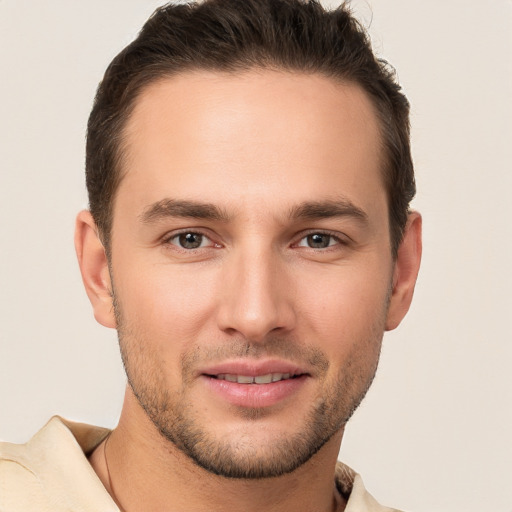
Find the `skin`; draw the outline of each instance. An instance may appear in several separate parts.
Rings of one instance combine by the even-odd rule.
[[[99,323],[117,329],[129,381],[120,422],[108,441],[109,481],[103,444],[92,454],[91,463],[108,490],[126,510],[281,510],[331,510],[345,507],[333,484],[333,474],[345,423],[369,387],[377,366],[383,331],[396,328],[410,306],[421,255],[421,217],[411,212],[396,262],[391,257],[387,204],[381,173],[382,158],[378,123],[370,101],[357,85],[336,83],[322,76],[254,69],[235,76],[198,70],[154,83],[143,92],[125,129],[124,176],[115,198],[110,269],[90,212],[81,212],[77,218],[76,246],[84,283]],[[260,365],[296,365],[302,377],[284,395],[270,401],[261,392],[235,403],[210,385],[219,383],[207,376],[217,364],[239,364],[263,374]],[[185,234],[200,247],[188,249]],[[247,478],[225,478],[230,471]],[[187,448],[186,435],[196,434]]]

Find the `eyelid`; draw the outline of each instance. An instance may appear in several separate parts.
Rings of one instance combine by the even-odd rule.
[[[209,230],[193,227],[195,228],[184,228],[171,231],[166,233],[161,239],[162,245],[167,246],[171,245],[177,249],[186,252],[190,252],[202,250],[214,247],[215,248],[223,246],[214,240]],[[193,249],[186,249],[172,242],[172,240],[176,238],[183,234],[195,234],[200,235],[205,238],[209,240],[211,244],[205,247],[200,247]]]
[[[329,246],[325,248],[317,248],[305,247],[308,249],[316,251],[325,251],[328,249],[337,245],[345,246],[349,244],[352,239],[347,235],[338,231],[334,231],[322,229],[311,229],[301,233],[296,237],[296,241],[291,245],[298,247],[300,242],[309,236],[316,234],[322,235],[329,236],[335,239],[338,243],[333,246]]]
[[[202,250],[210,248],[220,248],[224,244],[217,242],[209,229],[197,227],[191,228],[183,228],[170,231],[161,237],[161,244],[165,246],[171,245],[177,249],[186,252],[190,252]],[[349,245],[352,240],[349,236],[342,232],[323,229],[309,229],[300,233],[294,237],[295,241],[290,245],[293,247],[298,247],[298,244],[310,235],[317,234],[329,236],[336,240],[337,244],[323,248],[303,247],[314,251],[324,251],[337,246],[344,246]],[[198,234],[209,240],[211,244],[206,247],[201,247],[194,249],[185,249],[170,241],[181,235],[188,233]]]

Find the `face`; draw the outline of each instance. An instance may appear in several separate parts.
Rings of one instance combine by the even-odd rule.
[[[230,477],[261,478],[290,472],[305,462],[341,429],[363,397],[375,373],[391,295],[393,271],[378,125],[370,101],[356,85],[338,84],[320,76],[254,70],[237,75],[192,72],[155,83],[143,92],[125,129],[124,175],[115,200],[112,236],[111,275],[120,345],[132,392],[159,432],[201,466],[212,472]]]

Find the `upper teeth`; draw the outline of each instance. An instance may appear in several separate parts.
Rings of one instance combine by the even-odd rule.
[[[230,382],[234,382],[244,384],[267,384],[272,382],[276,382],[281,380],[290,378],[290,373],[271,373],[266,375],[254,376],[248,376],[232,374],[217,374],[217,379],[225,380]]]

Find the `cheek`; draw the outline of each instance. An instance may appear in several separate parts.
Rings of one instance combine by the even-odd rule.
[[[192,272],[185,266],[158,264],[144,266],[140,263],[134,264],[130,268],[138,268],[137,272],[126,272],[119,264],[118,271],[114,277],[116,293],[122,306],[124,319],[129,322],[131,329],[152,337],[151,344],[166,343],[171,339],[173,344],[186,342],[200,330],[213,307],[215,300],[213,276],[201,271]]]
[[[391,273],[385,273],[376,266],[365,266],[359,269],[355,266],[348,266],[328,269],[328,272],[316,272],[307,279],[297,279],[297,296],[301,297],[300,310],[300,317],[309,323],[309,329],[314,330],[317,339],[330,340],[338,349],[341,342],[346,345],[374,334],[375,329],[384,324],[391,277]]]

